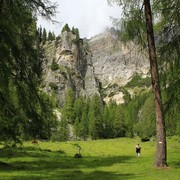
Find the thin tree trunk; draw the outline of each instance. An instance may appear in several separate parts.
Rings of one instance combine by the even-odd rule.
[[[152,88],[154,97],[154,101],[156,118],[156,123],[157,143],[155,160],[155,166],[158,167],[163,167],[167,166],[167,162],[166,161],[167,157],[166,142],[165,120],[163,111],[162,100],[161,96],[159,79],[158,68],[156,54],[156,50],[155,45],[153,28],[152,17],[150,2],[150,0],[144,0],[144,7],[146,22],[147,36],[149,52],[150,67],[152,84]]]

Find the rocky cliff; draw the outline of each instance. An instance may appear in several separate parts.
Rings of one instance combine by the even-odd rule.
[[[95,66],[95,73],[104,86],[108,85],[109,84],[115,83],[121,86],[124,86],[130,79],[133,75],[135,73],[139,73],[146,76],[149,70],[149,63],[147,59],[146,54],[139,50],[141,49],[133,43],[132,42],[127,44],[126,45],[119,40],[117,33],[113,28],[110,29],[103,33],[92,38],[89,42],[90,49],[92,53],[93,57],[92,57],[94,68]]]
[[[123,98],[124,94],[119,87],[125,86],[127,82],[130,81],[134,74],[138,73],[145,77],[148,74],[149,66],[147,59],[146,54],[141,51],[134,43],[129,43],[125,45],[121,42],[118,38],[117,32],[112,28],[105,32],[94,37],[89,40],[85,40],[79,39],[79,42],[75,41],[75,34],[66,31],[62,33],[58,41],[49,42],[44,46],[45,52],[45,56],[43,68],[44,76],[44,84],[43,88],[47,93],[55,92],[57,98],[60,106],[64,104],[65,100],[65,94],[66,90],[70,87],[74,90],[76,96],[82,95],[85,96],[91,96],[96,93],[100,94],[102,90],[106,91],[103,96],[104,99],[107,103],[110,99],[114,99],[118,103],[122,103],[124,102]]]
[[[103,33],[96,36],[90,39],[89,44],[90,49],[92,54],[92,59],[95,70],[95,74],[98,78],[102,85],[102,89],[106,89],[106,97],[104,97],[104,101],[108,101],[113,98],[117,103],[124,103],[123,96],[123,92],[110,88],[113,84],[120,87],[124,86],[132,79],[133,75],[137,73],[142,75],[142,77],[147,77],[149,70],[149,63],[147,59],[147,55],[146,52],[142,52],[140,48],[132,42],[124,44],[118,38],[117,31],[113,28],[107,30]],[[109,98],[109,96],[113,92],[113,97]]]
[[[54,92],[58,100],[58,103],[61,107],[65,101],[65,94],[68,88],[72,88],[75,92],[75,96],[83,95],[84,96],[92,96],[96,93],[99,94],[99,83],[94,73],[94,67],[93,67],[91,54],[84,44],[83,45],[83,40],[75,41],[76,37],[72,32],[65,31],[61,35],[58,41],[57,40],[52,42],[47,43],[44,47],[45,51],[45,56],[43,68],[44,90],[49,93]]]

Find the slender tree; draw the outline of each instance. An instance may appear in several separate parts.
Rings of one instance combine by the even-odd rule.
[[[159,75],[157,62],[154,36],[152,15],[151,10],[150,0],[144,0],[142,5],[142,1],[128,1],[128,2],[124,0],[108,0],[109,4],[111,2],[115,2],[119,5],[123,5],[124,13],[125,17],[124,30],[128,29],[130,33],[130,38],[132,39],[136,36],[140,36],[140,38],[142,38],[141,31],[142,27],[138,26],[143,24],[141,23],[135,24],[137,23],[136,19],[144,21],[143,17],[141,13],[143,6],[144,8],[144,13],[146,25],[146,32],[148,44],[149,56],[150,64],[150,68],[152,84],[152,88],[154,96],[154,100],[156,119],[157,142],[157,144],[155,162],[155,166],[158,167],[162,167],[167,166],[166,157],[167,157],[166,146],[166,137],[165,124],[165,120],[163,110],[161,94],[160,88]],[[133,26],[137,27],[133,33],[131,30]]]
[[[154,35],[153,25],[152,20],[152,16],[151,9],[150,0],[144,0],[144,9],[146,21],[147,37],[149,53],[150,67],[151,76],[152,82],[152,88],[154,96],[154,100],[156,117],[156,121],[157,141],[156,153],[155,162],[155,166],[158,167],[162,167],[167,166],[167,160],[166,139],[165,120],[163,110],[161,94],[160,87],[159,77],[157,61],[155,44]]]

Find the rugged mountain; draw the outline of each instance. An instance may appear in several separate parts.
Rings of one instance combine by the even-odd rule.
[[[133,43],[132,42],[125,45],[125,44],[120,41],[117,32],[113,27],[105,32],[94,37],[89,41],[89,44],[92,55],[93,64],[95,69],[95,73],[98,77],[98,78],[103,85],[104,86],[115,83],[121,86],[124,86],[130,79],[133,75],[133,74],[138,73],[146,76],[148,72],[149,68],[149,63],[147,60],[146,54],[139,50],[141,49]]]
[[[55,92],[56,97],[60,106],[64,105],[65,99],[65,94],[68,88],[72,88],[78,98],[79,95],[87,96],[91,96],[95,94],[95,93],[99,94],[99,82],[94,73],[94,67],[93,67],[91,54],[90,52],[83,43],[83,40],[76,41],[76,35],[71,32],[64,31],[61,35],[56,41],[50,42],[43,47],[45,51],[45,57],[43,63],[43,90],[49,93]]]
[[[92,54],[92,59],[95,70],[95,74],[98,78],[102,85],[104,92],[104,99],[107,103],[110,99],[114,99],[118,103],[123,103],[124,99],[123,98],[124,94],[121,87],[125,86],[133,77],[137,73],[144,77],[148,76],[149,67],[149,63],[146,56],[146,52],[143,53],[138,46],[133,43],[134,42],[123,44],[119,39],[117,32],[113,27],[100,34],[90,39],[89,44],[90,49]],[[132,91],[128,92],[132,94]]]
[[[71,32],[64,31],[56,41],[46,43],[44,47],[45,53],[45,57],[43,66],[44,78],[44,90],[49,93],[55,92],[57,98],[60,106],[64,104],[65,98],[65,93],[70,86],[73,89],[76,95],[91,96],[96,93],[101,94],[106,102],[113,98],[118,103],[124,103],[124,98],[123,100],[124,93],[121,88],[129,82],[135,73],[141,74],[142,77],[146,77],[149,69],[149,64],[147,60],[146,54],[141,51],[134,43],[129,43],[125,45],[119,40],[115,29],[111,28],[105,32],[93,37],[89,40],[85,39],[76,40],[76,35]]]

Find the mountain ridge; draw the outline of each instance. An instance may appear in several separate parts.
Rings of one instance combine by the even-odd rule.
[[[81,95],[90,97],[95,94],[99,94],[106,103],[111,99],[115,100],[118,103],[124,103],[123,96],[124,96],[123,92],[118,90],[112,95],[112,89],[107,88],[115,83],[119,87],[123,87],[132,79],[133,75],[137,73],[144,77],[148,76],[149,68],[149,64],[146,56],[146,52],[142,52],[139,47],[132,42],[125,44],[120,41],[117,32],[114,28],[110,28],[103,33],[95,36],[90,39],[81,39],[77,42],[75,41],[76,35],[71,32],[66,31],[61,34],[59,40],[54,41],[46,43],[43,47],[45,50],[45,57],[43,65],[43,72],[44,85],[43,89],[48,93],[52,93],[53,90],[57,98],[60,106],[63,106],[65,99],[65,95],[68,88],[72,88],[75,93],[76,98]],[[101,89],[106,90],[106,95],[102,95]],[[52,69],[53,63],[57,65],[57,69]]]

